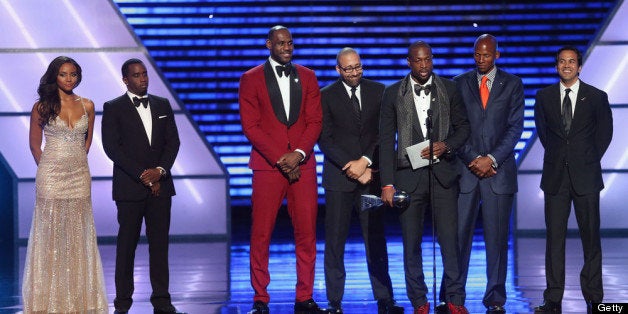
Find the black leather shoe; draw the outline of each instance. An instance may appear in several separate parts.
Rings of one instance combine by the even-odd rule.
[[[338,314],[343,314],[342,306],[340,301],[329,301],[328,304],[327,312],[329,313]]]
[[[449,309],[446,302],[442,302],[442,301],[437,305],[436,305],[435,309],[435,313],[438,314],[449,314]]]
[[[544,303],[534,308],[534,312],[537,313],[560,313],[562,312],[560,303],[553,302],[551,301],[545,300]]]
[[[341,307],[329,307],[326,313],[335,314],[343,314],[343,311]]]
[[[295,302],[294,309],[294,314],[324,314],[329,313],[329,311],[325,309],[320,308],[313,299],[310,299],[305,301],[299,302]]]
[[[487,309],[486,313],[488,314],[491,313],[506,313],[506,312],[505,308],[501,305],[490,305],[492,306],[488,306]]]
[[[398,306],[394,300],[378,300],[378,314],[403,314],[404,312],[404,308],[400,306]]]
[[[260,301],[255,301],[253,306],[251,310],[246,314],[268,314],[270,313],[269,310],[267,303]]]

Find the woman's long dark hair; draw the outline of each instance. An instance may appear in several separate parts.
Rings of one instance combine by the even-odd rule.
[[[40,126],[44,126],[56,118],[60,111],[61,105],[58,89],[57,78],[60,69],[63,64],[69,63],[75,66],[77,71],[77,81],[75,87],[79,85],[82,79],[82,70],[78,63],[72,58],[64,56],[59,56],[52,61],[44,74],[41,78],[37,91],[39,95],[38,105],[37,110],[40,116]]]

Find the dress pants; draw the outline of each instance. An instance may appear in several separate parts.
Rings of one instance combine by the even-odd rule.
[[[579,196],[574,190],[566,166],[560,188],[556,194],[545,193],[546,248],[546,279],[547,287],[544,293],[544,300],[558,303],[562,301],[565,285],[565,252],[568,218],[570,214],[572,200],[581,239],[584,255],[584,263],[580,275],[580,284],[584,299],[588,301],[599,302],[603,301],[602,268],[602,257],[600,231],[599,192]]]
[[[458,233],[461,256],[461,282],[466,285],[474,232],[478,215],[481,208],[484,241],[486,246],[487,278],[487,284],[483,300],[484,306],[499,305],[504,305],[506,301],[506,289],[505,285],[507,272],[509,230],[514,194],[497,194],[493,192],[488,180],[479,180],[472,192],[460,194],[458,204]]]
[[[420,180],[416,190],[409,193],[411,198],[410,206],[400,213],[400,219],[402,231],[406,288],[408,297],[415,309],[426,302],[428,290],[425,281],[423,270],[421,243],[424,229],[424,215],[431,201],[428,180],[428,174],[427,169],[419,169]],[[459,252],[457,234],[457,207],[459,187],[455,184],[449,188],[442,187],[436,178],[433,178],[433,205],[438,242],[440,246],[444,272],[443,280],[444,290],[444,301],[463,306],[465,297],[463,285],[460,281]]]
[[[117,239],[115,276],[116,296],[113,304],[117,310],[126,311],[132,306],[132,295],[134,291],[134,264],[135,254],[140,235],[143,220],[145,221],[149,252],[149,270],[152,289],[151,302],[155,309],[171,308],[171,301],[169,291],[169,263],[168,259],[169,235],[171,212],[171,197],[149,197],[145,200],[136,202],[116,201],[118,211],[117,216],[119,227]]]
[[[287,197],[287,208],[294,230],[297,280],[295,301],[300,302],[312,298],[315,270],[316,248],[317,191],[317,185],[315,168],[301,169],[301,177],[291,185],[279,170],[266,171],[260,170],[253,171],[252,186],[252,221],[250,251],[250,266],[251,284],[255,292],[254,301],[269,302],[270,297],[266,288],[270,282],[269,263],[269,246],[277,215],[283,199]]]
[[[344,261],[345,245],[350,230],[352,214],[355,210],[358,214],[365,246],[367,267],[375,300],[389,301],[393,300],[393,292],[391,280],[389,275],[388,258],[385,236],[385,214],[386,208],[380,207],[367,211],[360,211],[361,194],[368,194],[368,188],[359,186],[353,191],[348,192],[342,191],[325,190],[326,209],[325,218],[325,247],[324,264],[327,299],[331,304],[340,303],[343,299],[346,275]]]

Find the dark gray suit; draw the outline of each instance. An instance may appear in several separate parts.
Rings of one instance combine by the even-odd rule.
[[[574,207],[584,251],[584,264],[580,274],[581,290],[586,301],[601,302],[603,298],[602,275],[602,258],[600,234],[599,193],[604,188],[601,170],[601,159],[611,142],[613,129],[612,115],[606,92],[580,81],[570,130],[567,134],[561,122],[561,111],[560,82],[537,91],[535,106],[535,119],[538,137],[545,149],[541,185],[545,195],[546,247],[546,275],[547,287],[544,293],[544,300],[558,303],[562,301],[565,283],[565,243],[567,224],[572,200]]]
[[[361,113],[359,117],[355,116],[350,97],[341,79],[322,89],[323,127],[318,146],[325,155],[322,184],[325,189],[326,208],[325,223],[325,274],[327,298],[331,304],[342,302],[346,274],[344,264],[344,256],[346,240],[349,233],[353,209],[357,209],[366,250],[367,265],[374,297],[383,302],[393,301],[393,292],[391,280],[388,271],[388,259],[386,243],[384,235],[385,209],[381,208],[376,210],[360,212],[360,196],[364,194],[379,193],[379,178],[375,172],[371,185],[362,185],[346,176],[342,168],[348,162],[366,156],[373,162],[372,169],[377,170],[378,148],[378,128],[381,99],[385,85],[363,78],[360,82]]]
[[[170,172],[177,155],[180,143],[172,109],[167,99],[148,94],[152,120],[152,138],[150,144],[140,116],[128,95],[125,94],[104,104],[102,123],[102,138],[104,150],[113,163],[113,198],[117,204],[119,229],[117,243],[115,279],[116,291],[115,307],[119,310],[129,309],[132,303],[132,296],[134,289],[133,274],[135,251],[141,233],[142,220],[145,220],[150,255],[149,259],[152,290],[151,302],[156,309],[172,307],[168,290],[169,282],[168,256],[171,197],[176,194]],[[151,189],[142,183],[140,176],[144,169],[163,167],[167,174],[160,179],[160,195],[156,197],[152,196]]]
[[[431,200],[430,191],[428,187],[429,174],[427,166],[413,171],[411,167],[397,167],[397,153],[395,147],[398,130],[397,119],[398,94],[401,88],[402,94],[413,93],[411,89],[405,90],[403,80],[387,87],[384,93],[380,118],[380,172],[382,185],[394,184],[397,190],[402,190],[410,194],[411,198],[410,206],[400,214],[404,251],[404,265],[407,295],[414,309],[426,302],[427,287],[424,278],[421,246],[425,211]],[[464,288],[460,280],[458,243],[456,234],[457,228],[457,202],[459,189],[458,184],[460,173],[455,154],[451,153],[441,156],[440,161],[433,166],[434,184],[432,209],[434,209],[436,224],[446,280],[445,285],[446,301],[459,305],[464,304]],[[430,94],[432,108],[436,113],[438,105],[449,106],[450,116],[450,126],[444,141],[453,153],[465,143],[470,131],[463,101],[453,81],[442,79],[449,98],[442,104],[438,104],[435,97],[439,92],[434,87]],[[425,137],[419,126],[418,115],[413,111],[412,145],[424,141]],[[434,134],[439,134],[439,116],[434,115]],[[406,147],[399,147],[400,151]]]
[[[514,149],[521,136],[524,117],[524,94],[522,80],[516,76],[497,69],[485,110],[480,99],[477,71],[471,70],[454,78],[464,101],[471,128],[471,135],[465,144],[459,151],[461,175],[458,207],[458,235],[461,252],[462,282],[466,284],[475,225],[481,207],[487,266],[487,285],[483,299],[484,306],[504,305],[506,301],[506,290],[505,285],[507,269],[509,228],[514,195],[517,191],[517,173]],[[474,159],[488,154],[492,155],[497,162],[496,174],[488,178],[479,178],[467,167]]]

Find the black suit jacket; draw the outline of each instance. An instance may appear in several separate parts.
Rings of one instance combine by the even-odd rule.
[[[173,111],[167,99],[153,95],[148,94],[152,118],[152,137],[150,145],[139,114],[127,94],[121,96],[105,103],[103,108],[102,129],[102,140],[105,153],[114,162],[113,175],[113,199],[117,201],[136,201],[144,199],[151,195],[150,188],[144,186],[139,177],[144,170],[149,168],[162,167],[166,170],[167,174],[161,178],[161,196],[170,196],[175,195],[175,190],[170,172],[178,152],[180,143]]]
[[[396,137],[398,130],[396,112],[398,91],[402,86],[402,80],[386,87],[382,100],[380,119],[380,175],[382,185],[393,184],[403,191],[410,192],[414,191],[419,183],[419,172],[428,170],[426,167],[415,170],[411,168],[397,168]],[[464,144],[470,133],[470,128],[464,104],[455,83],[450,80],[442,79],[449,98],[447,104],[450,108],[450,127],[447,137],[444,141],[452,151],[452,153],[441,156],[440,161],[433,166],[434,175],[440,184],[445,188],[449,188],[458,183],[460,172],[457,164],[457,158],[454,153]],[[420,128],[413,127],[412,144],[424,141],[425,136],[420,132]],[[438,125],[439,116],[433,116],[434,134],[439,134]],[[432,99],[431,106],[435,106],[437,92],[433,83],[433,89],[430,95]],[[419,123],[417,113],[413,111],[415,126]],[[411,89],[405,93],[413,93]],[[398,147],[397,149],[405,149],[405,147]]]
[[[380,103],[384,89],[384,85],[380,83],[363,78],[360,83],[361,105],[361,114],[359,119],[355,116],[350,97],[343,83],[340,79],[321,90],[323,117],[322,132],[319,139],[319,147],[325,156],[323,170],[322,186],[326,189],[340,191],[353,191],[359,183],[347,177],[341,169],[347,162],[358,159],[362,156],[368,157],[373,163],[371,167],[377,170],[378,148],[378,128],[380,109]]]
[[[604,187],[601,172],[601,159],[611,142],[613,129],[612,115],[606,92],[580,81],[570,132],[566,135],[561,120],[561,103],[559,82],[538,91],[536,95],[535,110],[535,118],[537,134],[545,150],[541,183],[541,190],[551,194],[557,193],[563,175],[569,175],[574,189],[578,194],[586,194],[599,192]],[[564,172],[568,167],[569,173]]]

